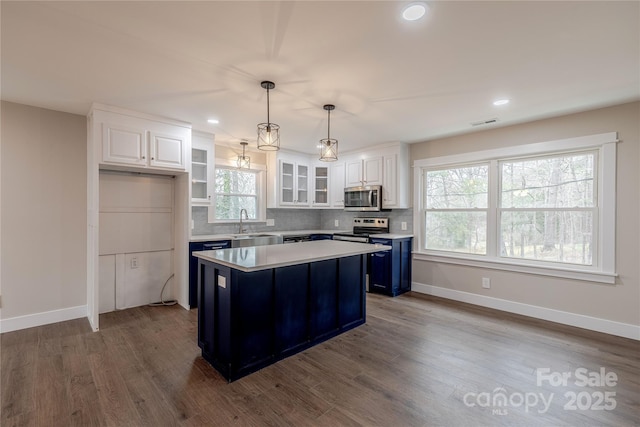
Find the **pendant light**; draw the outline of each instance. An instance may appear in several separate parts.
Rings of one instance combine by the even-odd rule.
[[[248,143],[246,140],[242,140],[240,143],[242,146],[242,155],[237,156],[237,167],[241,169],[250,169],[250,157],[245,155],[245,150]]]
[[[267,122],[258,124],[257,129],[258,136],[257,141],[257,148],[261,150],[270,151],[276,151],[280,149],[280,144],[279,125],[270,122],[269,107],[269,90],[274,89],[276,85],[270,81],[261,81],[261,87],[267,90]]]
[[[338,140],[330,138],[330,112],[335,109],[335,106],[331,104],[327,104],[322,107],[328,112],[327,139],[320,139],[320,144],[321,148],[320,153],[320,161],[330,162],[338,159],[337,155],[338,147]]]

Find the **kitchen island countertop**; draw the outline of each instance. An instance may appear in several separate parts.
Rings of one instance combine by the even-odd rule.
[[[329,240],[314,241],[295,243],[283,245],[274,245],[234,248],[194,252],[193,255],[204,260],[224,265],[237,270],[249,272],[332,259],[350,256],[390,250],[390,246],[383,245]]]

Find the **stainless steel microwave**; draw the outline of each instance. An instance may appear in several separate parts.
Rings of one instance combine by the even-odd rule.
[[[381,211],[382,205],[382,187],[379,185],[373,185],[369,186],[351,187],[344,188],[344,211],[357,211],[361,212],[370,211]]]

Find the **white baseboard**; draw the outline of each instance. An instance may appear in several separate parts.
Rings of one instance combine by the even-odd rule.
[[[10,318],[0,320],[0,333],[8,332],[55,323],[80,318],[87,317],[87,306],[85,305],[38,313]]]
[[[420,283],[412,282],[412,291],[485,307],[572,326],[632,339],[640,340],[640,326],[618,322],[532,305],[450,289]]]

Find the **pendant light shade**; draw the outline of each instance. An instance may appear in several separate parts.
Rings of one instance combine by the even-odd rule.
[[[270,122],[269,99],[269,91],[275,88],[275,83],[268,81],[261,81],[261,87],[267,90],[267,122],[258,124],[257,129],[258,136],[257,139],[257,148],[261,150],[270,151],[275,151],[280,149],[280,140],[279,125]]]
[[[335,109],[335,106],[331,104],[323,105],[324,110],[328,112],[327,138],[320,140],[320,161],[330,162],[338,159],[337,155],[338,153],[338,140],[330,138],[330,112]]]
[[[248,142],[244,140],[239,143],[242,145],[242,155],[239,155],[237,159],[237,167],[241,169],[250,169],[250,157],[245,155],[245,150],[248,143]]]

